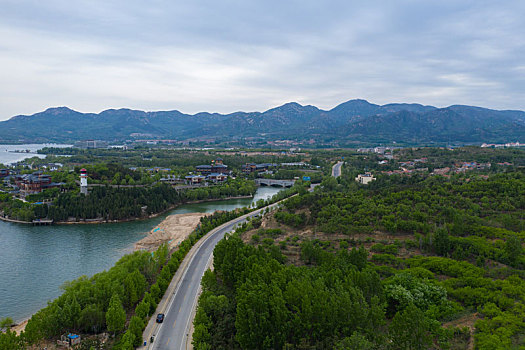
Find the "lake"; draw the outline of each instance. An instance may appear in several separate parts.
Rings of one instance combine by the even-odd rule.
[[[216,210],[229,210],[250,205],[258,200],[271,197],[281,189],[269,187],[260,187],[254,198],[226,200],[183,205],[154,219],[121,223],[84,225],[67,225],[37,226],[9,223],[0,221],[0,318],[8,316],[19,322],[47,305],[47,300],[52,300],[61,294],[60,286],[66,281],[72,280],[84,275],[91,276],[96,273],[111,268],[119,258],[133,250],[133,245],[156,226],[168,215],[195,212],[212,212]]]
[[[10,145],[4,145],[0,144],[0,164],[9,165],[23,160],[27,158],[36,157],[34,156],[44,159],[46,155],[35,153],[39,150],[45,147],[57,147],[62,148],[67,147],[71,147],[71,145],[53,144],[32,144]],[[14,152],[19,151],[21,152]]]

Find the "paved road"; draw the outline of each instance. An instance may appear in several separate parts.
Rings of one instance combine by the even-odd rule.
[[[142,349],[161,350],[171,349],[176,350],[189,349],[192,345],[188,341],[195,305],[197,302],[201,279],[208,266],[211,261],[215,245],[222,239],[227,232],[232,231],[235,226],[260,213],[263,208],[229,222],[213,230],[203,239],[200,247],[194,246],[196,249],[186,267],[181,264],[180,269],[182,276],[175,276],[165,295],[165,300],[161,300],[157,312],[165,312],[165,321],[161,324],[155,324],[156,314],[152,317],[150,322],[145,330],[143,337],[148,343],[147,347],[142,347]],[[150,336],[155,335],[154,343],[150,343]],[[189,257],[192,252],[190,250]]]
[[[244,222],[249,218],[260,214],[267,206],[231,221],[211,231],[192,248],[186,257],[191,259],[183,261],[157,308],[157,313],[165,313],[164,323],[159,324],[155,322],[156,314],[152,316],[143,334],[143,339],[147,341],[147,346],[139,349],[156,350],[175,350],[192,349],[190,331],[199,294],[201,278],[210,265],[215,245],[223,238],[226,233],[232,231],[234,227]],[[342,162],[338,162],[333,169],[334,176],[339,176]],[[268,206],[272,208],[277,206],[279,202]],[[154,334],[154,342],[150,343],[150,338]],[[334,175],[334,169],[337,169],[337,175]],[[314,185],[309,190],[313,191]]]
[[[332,176],[337,178],[338,177],[341,175],[341,166],[343,165],[343,161],[338,161],[332,168]]]

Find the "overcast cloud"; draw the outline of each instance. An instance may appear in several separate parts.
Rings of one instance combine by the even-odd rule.
[[[0,120],[19,114],[31,114],[53,106],[65,106],[84,112],[99,112],[105,109],[123,107],[146,110],[179,110],[188,114],[200,111],[223,112],[265,110],[290,101],[315,105],[326,110],[352,98],[363,98],[375,103],[414,102],[442,107],[454,104],[467,104],[499,109],[525,109],[525,1],[407,1],[199,1],[144,1],[0,0]]]

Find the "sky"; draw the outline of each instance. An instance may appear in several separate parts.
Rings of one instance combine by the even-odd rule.
[[[98,112],[111,108],[128,108],[146,110],[178,110],[186,113],[209,112],[262,111],[292,101],[329,110],[347,100],[359,98],[378,104],[401,102],[419,103],[443,107],[455,104],[466,104],[498,109],[525,109],[525,1],[444,0],[348,1],[270,0],[209,1],[63,0],[0,0],[0,121],[21,114],[32,114],[51,107],[66,106],[82,112]]]

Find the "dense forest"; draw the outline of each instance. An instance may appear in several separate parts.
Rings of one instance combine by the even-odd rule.
[[[444,176],[412,175],[381,175],[366,187],[353,181],[363,163],[356,168],[348,161],[340,179],[326,178],[313,193],[303,193],[287,200],[280,209],[250,223],[217,245],[214,254],[214,270],[206,273],[195,323],[194,344],[196,349],[517,349],[525,344],[525,256],[523,248],[525,237],[525,175],[519,170],[509,169]],[[452,160],[440,158],[441,163]]]
[[[213,186],[187,190],[180,190],[165,184],[159,184],[148,187],[120,187],[100,186],[94,187],[90,190],[89,195],[85,196],[76,191],[70,192],[58,193],[50,205],[43,204],[35,205],[17,200],[6,194],[0,194],[0,207],[7,217],[25,221],[30,221],[36,218],[48,218],[58,221],[76,221],[90,219],[95,219],[107,221],[132,219],[145,217],[162,212],[184,202],[208,199],[221,199],[238,196],[250,196],[255,193],[256,187],[252,180],[234,179],[220,186]],[[46,192],[38,197],[45,196]]]

